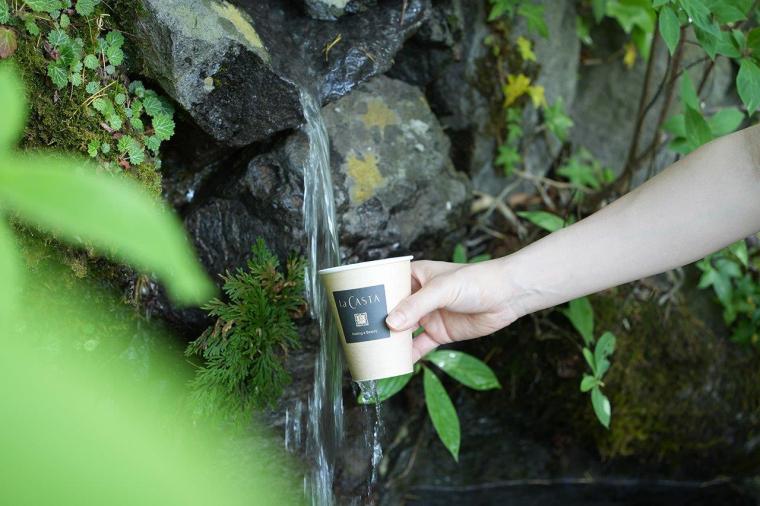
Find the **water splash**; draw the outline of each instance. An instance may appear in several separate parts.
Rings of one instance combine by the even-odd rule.
[[[306,494],[314,506],[330,506],[336,503],[332,489],[336,452],[341,440],[343,431],[342,376],[342,360],[335,326],[328,310],[328,304],[325,292],[318,279],[318,269],[339,265],[340,260],[336,218],[331,177],[328,136],[318,101],[309,93],[302,89],[300,96],[306,122],[304,127],[309,143],[308,157],[303,169],[304,181],[304,224],[308,239],[308,252],[309,262],[306,274],[306,282],[312,317],[318,321],[320,332],[320,348],[316,359],[313,391],[309,399],[308,414],[307,454],[315,458],[310,475],[306,477],[304,485]]]
[[[382,419],[381,404],[376,381],[355,382],[360,391],[360,398],[364,406],[366,418],[372,418],[370,410],[374,408],[374,416],[371,432],[365,431],[365,443],[370,451],[370,457],[371,471],[367,486],[367,497],[371,498],[372,494],[372,490],[377,481],[379,472],[379,467],[383,457],[383,453],[380,440],[383,433],[384,427]]]

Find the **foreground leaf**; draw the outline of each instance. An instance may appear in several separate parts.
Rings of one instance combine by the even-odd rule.
[[[412,378],[413,373],[409,373],[403,375],[380,379],[376,381],[376,387],[377,397],[375,398],[359,395],[357,400],[359,404],[374,404],[377,402],[382,402],[393,396],[404,388]]]
[[[502,387],[501,386],[496,376],[491,368],[484,362],[471,355],[459,351],[449,350],[439,350],[428,353],[424,358],[434,364],[456,380],[465,385],[476,390],[488,390]]]
[[[4,217],[0,214],[0,281],[0,324],[0,332],[3,332],[15,313],[15,306],[17,299],[16,295],[19,289],[21,273],[21,263],[18,250],[11,229],[7,224]]]
[[[741,62],[739,71],[736,80],[737,91],[742,101],[747,108],[749,114],[751,114],[760,107],[760,68],[754,62],[749,59],[745,58]]]
[[[90,243],[104,253],[148,271],[155,271],[167,285],[171,293],[180,303],[203,303],[212,295],[213,287],[195,258],[179,221],[175,216],[157,203],[132,181],[94,173],[95,169],[88,162],[57,155],[46,154],[22,156],[0,160],[0,202],[18,214],[20,218],[75,244]]]
[[[711,141],[713,137],[709,126],[703,116],[698,111],[691,108],[688,108],[685,114],[685,121],[686,137],[692,149],[695,149]]]
[[[456,461],[458,461],[461,435],[460,428],[460,424],[457,413],[451,400],[437,376],[429,369],[425,366],[423,379],[425,399],[428,413],[435,429],[439,437]]]
[[[659,29],[671,55],[673,54],[678,44],[680,37],[680,24],[677,16],[670,6],[664,6],[659,14]]]

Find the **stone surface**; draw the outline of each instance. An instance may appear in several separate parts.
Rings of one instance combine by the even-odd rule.
[[[315,19],[326,20],[334,20],[344,15],[364,11],[369,7],[376,5],[377,0],[304,0],[304,5],[308,14]]]
[[[431,256],[447,256],[457,238],[455,232],[466,220],[469,198],[469,187],[466,177],[456,172],[448,156],[449,142],[419,90],[400,81],[379,77],[322,110],[331,145],[332,174],[343,260],[371,259],[409,252]],[[256,237],[262,236],[276,253],[283,258],[293,251],[305,252],[306,235],[303,226],[303,169],[308,152],[308,141],[304,133],[296,132],[272,152],[255,156],[244,167],[228,167],[229,175],[208,193],[207,199],[192,206],[185,216],[185,223],[209,272],[217,273],[243,264]]]
[[[141,0],[140,14],[135,22],[135,28],[147,74],[158,81],[167,93],[179,103],[201,127],[218,141],[233,146],[240,146],[266,137],[277,131],[297,126],[302,120],[298,91],[293,83],[274,71],[271,65],[271,55],[247,15],[227,2],[212,0]]]
[[[142,0],[134,25],[146,74],[160,83],[167,93],[179,103],[201,127],[216,140],[230,146],[241,146],[270,137],[273,133],[297,127],[304,120],[298,92],[301,87],[311,88],[323,103],[340,98],[358,84],[388,69],[403,42],[418,29],[427,14],[430,0],[390,1],[374,6],[373,2],[335,1],[321,3],[342,4],[349,11],[363,11],[335,22],[315,20],[305,15],[302,8],[290,2],[240,0],[234,5],[224,0]]]

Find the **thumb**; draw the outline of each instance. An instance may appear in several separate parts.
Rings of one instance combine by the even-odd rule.
[[[386,319],[387,325],[392,329],[398,331],[408,330],[417,327],[420,320],[429,313],[437,309],[444,307],[450,303],[453,297],[450,283],[443,282],[448,276],[442,276],[429,283],[413,294],[401,301],[390,313]]]

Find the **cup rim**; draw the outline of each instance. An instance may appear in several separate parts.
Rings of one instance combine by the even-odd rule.
[[[338,266],[322,269],[318,271],[318,275],[334,274],[334,273],[363,268],[404,261],[411,261],[414,257],[411,255],[407,256],[399,257],[394,257],[383,259]]]

